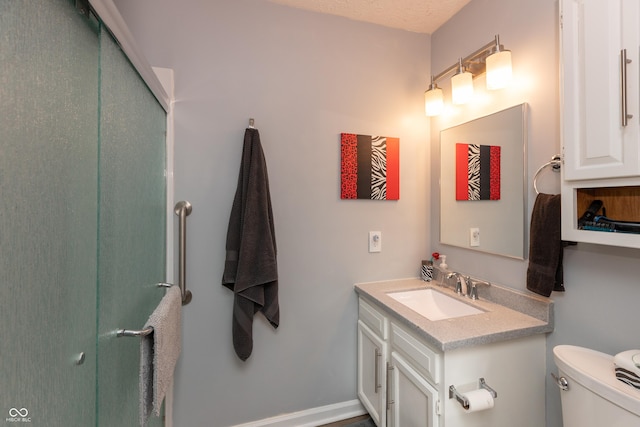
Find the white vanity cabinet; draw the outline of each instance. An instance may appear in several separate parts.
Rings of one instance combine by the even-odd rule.
[[[422,336],[386,309],[361,298],[359,302],[358,343],[358,395],[378,427],[483,427],[489,425],[503,426],[516,424],[520,427],[538,427],[545,424],[545,337],[541,334],[500,342],[459,348],[449,351],[439,351]],[[485,378],[487,384],[498,392],[494,407],[485,411],[467,412],[457,400],[449,398],[449,386],[454,385],[461,393],[477,389],[479,378]],[[369,337],[375,328],[374,338]],[[379,357],[376,348],[383,352]]]
[[[562,236],[563,240],[633,247],[640,247],[640,235],[578,229],[578,219],[586,210],[592,201],[598,199],[604,202],[607,217],[622,221],[640,222],[640,3],[636,0],[560,0],[561,50],[562,175]]]
[[[433,381],[434,377],[439,378],[439,356],[423,344],[389,321],[388,316],[362,299],[359,299],[358,339],[358,397],[367,410],[378,427],[411,426],[439,427],[439,404],[438,391],[429,380]],[[389,338],[388,333],[390,327],[392,332]]]

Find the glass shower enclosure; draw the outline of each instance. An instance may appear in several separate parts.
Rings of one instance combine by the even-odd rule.
[[[96,18],[80,11],[69,0],[0,0],[0,425],[63,426],[139,426],[138,405],[139,340],[115,337],[119,328],[140,329],[165,292],[155,284],[166,281],[166,114],[111,36]],[[163,425],[162,418],[152,418],[149,425]]]

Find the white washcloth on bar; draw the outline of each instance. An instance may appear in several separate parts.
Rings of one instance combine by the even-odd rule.
[[[152,411],[158,417],[166,393],[172,381],[175,367],[181,351],[181,315],[182,299],[181,292],[178,286],[170,286],[165,295],[149,318],[144,328],[152,327],[154,332],[140,339],[140,425],[144,426]]]

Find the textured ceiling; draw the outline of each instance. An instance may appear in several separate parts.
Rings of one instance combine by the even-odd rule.
[[[274,3],[306,10],[346,17],[354,20],[367,22],[414,32],[431,34],[467,4],[471,0],[268,0]]]

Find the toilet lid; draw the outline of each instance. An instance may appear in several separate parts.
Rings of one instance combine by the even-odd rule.
[[[557,367],[567,376],[595,393],[617,405],[635,414],[640,416],[640,390],[624,383],[616,378],[613,356],[593,350],[575,346],[565,345],[554,346],[554,357]]]

